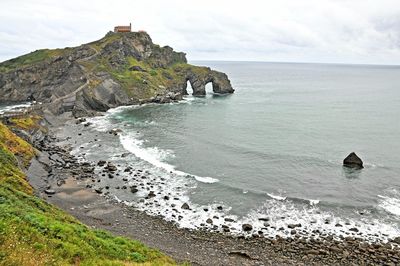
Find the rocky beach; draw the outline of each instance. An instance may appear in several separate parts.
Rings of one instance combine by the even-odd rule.
[[[243,234],[229,234],[229,223],[234,222],[227,217],[220,227],[205,227],[199,230],[192,230],[181,228],[157,215],[149,215],[134,206],[128,206],[113,198],[107,197],[110,186],[95,185],[109,179],[118,179],[124,172],[133,177],[138,177],[138,184],[129,186],[122,178],[119,188],[134,193],[144,189],[146,196],[140,201],[150,204],[157,204],[157,200],[167,201],[174,198],[174,194],[164,195],[151,181],[151,173],[143,169],[132,169],[125,165],[115,165],[105,160],[94,162],[84,160],[85,154],[75,156],[71,155],[75,139],[91,133],[84,130],[88,127],[86,119],[72,119],[64,117],[50,118],[53,124],[50,128],[49,134],[32,136],[33,145],[42,152],[33,160],[27,172],[28,179],[40,197],[70,213],[84,223],[94,228],[105,229],[118,235],[131,237],[160,250],[181,262],[188,262],[194,265],[275,265],[279,264],[292,265],[368,265],[372,264],[387,265],[396,265],[400,258],[400,239],[396,238],[386,242],[369,243],[357,235],[357,228],[350,229],[354,234],[339,239],[333,235],[323,235],[317,232],[312,236],[301,234],[302,224],[290,224],[286,230],[290,230],[291,237],[264,237],[262,231],[254,231],[251,224],[242,224]],[[74,137],[66,136],[66,131],[72,132],[68,124],[75,124],[78,134]],[[181,211],[190,208],[190,205],[172,206],[176,211],[176,216],[180,215]],[[119,134],[119,130],[104,133],[115,137]],[[91,138],[100,138],[105,136],[96,135]],[[269,219],[267,216],[263,221],[267,224]],[[146,182],[147,188],[139,184]]]

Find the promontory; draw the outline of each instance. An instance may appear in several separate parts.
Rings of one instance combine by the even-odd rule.
[[[75,117],[95,115],[97,111],[105,111],[113,107],[151,102],[164,103],[182,99],[182,96],[187,94],[187,82],[189,81],[193,90],[193,95],[205,95],[205,84],[212,82],[214,93],[225,94],[234,92],[229,79],[226,74],[211,69],[207,67],[200,67],[188,64],[185,54],[181,52],[176,52],[169,46],[162,47],[153,43],[151,37],[145,32],[125,32],[121,33],[109,32],[100,40],[72,48],[39,50],[4,62],[0,64],[0,100],[9,102],[34,101],[43,103],[47,110],[56,115],[70,110]]]

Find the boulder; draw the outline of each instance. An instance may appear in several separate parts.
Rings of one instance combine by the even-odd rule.
[[[391,241],[393,242],[399,245],[400,245],[400,237],[396,237]]]
[[[188,204],[186,203],[185,203],[180,207],[183,209],[189,210],[190,208]]]
[[[98,161],[97,165],[100,166],[104,166],[106,163],[107,162],[103,160],[99,160],[101,161]]]
[[[353,152],[352,152],[344,159],[343,164],[345,166],[350,168],[361,169],[363,168],[363,161]]]
[[[110,172],[114,172],[117,171],[117,167],[110,162],[109,162],[105,168],[107,170]]]
[[[48,189],[44,191],[46,194],[50,195],[54,195],[56,193],[55,190],[51,189]]]
[[[247,232],[252,230],[253,228],[254,227],[250,224],[243,224],[242,227],[243,231]]]
[[[146,70],[139,66],[132,66],[128,68],[130,69],[128,70],[132,71],[147,72]]]

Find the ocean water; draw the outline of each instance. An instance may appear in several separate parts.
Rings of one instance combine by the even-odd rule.
[[[262,231],[266,236],[291,235],[287,225],[293,223],[302,223],[298,231],[306,235],[354,235],[371,240],[400,236],[400,67],[390,66],[234,62],[192,62],[198,65],[205,65],[227,73],[236,91],[231,95],[224,96],[214,95],[210,84],[205,97],[188,96],[181,103],[124,107],[111,110],[104,116],[91,119],[92,126],[88,128],[100,140],[93,142],[84,137],[77,141],[74,152],[78,155],[84,153],[84,158],[93,161],[106,158],[118,164],[146,170],[149,176],[144,181],[128,175],[128,185],[138,185],[142,187],[137,194],[113,188],[124,183],[121,176],[110,180],[106,178],[101,184],[110,184],[110,195],[134,207],[165,218],[183,227],[221,230],[221,224],[227,224],[233,233],[241,234],[242,223],[252,223],[255,232]],[[342,167],[342,160],[353,150],[364,160],[365,169],[353,171]],[[116,137],[105,132],[113,128],[122,128],[122,133]],[[154,199],[143,200],[149,189],[159,193]],[[190,206],[190,210],[181,210],[180,205],[186,201]],[[213,224],[205,223],[208,218],[213,219]],[[162,199],[166,195],[171,196],[169,200]],[[223,220],[231,217],[235,222]],[[120,153],[128,153],[124,158]],[[356,227],[356,232],[348,229]]]
[[[180,202],[189,202],[194,211],[183,211],[184,215],[179,220],[168,203],[158,203],[153,206],[141,206],[146,210],[174,221],[185,227],[198,228],[206,226],[205,219],[214,217],[213,226],[223,224],[220,216],[233,217],[237,224],[230,224],[232,231],[241,232],[240,223],[248,222],[267,235],[288,235],[287,224],[300,222],[305,233],[311,234],[317,230],[329,234],[346,235],[351,227],[356,227],[360,236],[368,238],[399,235],[400,205],[400,68],[391,66],[376,66],[235,62],[193,62],[200,65],[206,65],[227,73],[236,91],[233,95],[221,96],[213,94],[211,84],[207,88],[207,97],[187,97],[182,103],[119,108],[111,111],[104,117],[94,119],[94,129],[124,128],[118,141],[122,148],[132,154],[129,160],[155,174],[154,182],[163,175],[166,184],[158,183],[160,191],[179,195]],[[364,160],[365,168],[359,171],[352,171],[342,167],[342,160],[353,150]],[[115,196],[135,206],[135,196],[122,194],[115,190]],[[259,218],[269,218],[268,229]],[[218,210],[216,206],[223,206],[223,210]]]

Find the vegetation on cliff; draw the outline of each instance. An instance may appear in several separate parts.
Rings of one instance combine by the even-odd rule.
[[[71,216],[33,195],[32,189],[27,181],[21,168],[28,166],[30,160],[36,153],[35,149],[28,143],[17,136],[4,124],[0,123],[0,265],[134,265],[138,264],[155,265],[170,265],[174,263],[170,258],[155,250],[149,248],[138,242],[121,237],[116,237],[104,231],[91,229],[81,223]],[[35,117],[20,121],[22,126],[26,128],[28,123]]]
[[[193,88],[193,95],[205,95],[205,84],[211,82],[215,93],[230,93],[234,91],[226,74],[203,67],[188,64],[184,53],[174,51],[171,47],[167,46],[162,47],[153,43],[149,35],[144,32],[114,33],[109,32],[104,38],[94,42],[71,48],[49,50],[49,49],[40,50],[0,63],[0,98],[4,101],[24,101],[34,99],[43,103],[49,110],[55,114],[72,111],[76,117],[88,115],[122,105],[137,104],[143,102],[167,102],[180,99],[187,93],[186,87],[188,80]],[[162,97],[161,101],[156,97]]]

